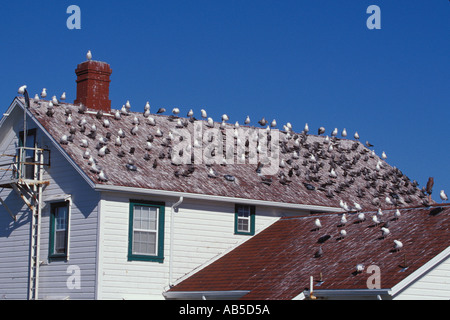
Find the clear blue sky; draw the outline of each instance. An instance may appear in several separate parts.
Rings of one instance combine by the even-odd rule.
[[[255,123],[263,116],[270,120],[276,118],[280,126],[290,120],[295,130],[301,131],[307,121],[313,133],[321,126],[325,126],[328,134],[336,127],[340,130],[345,127],[351,135],[358,130],[362,141],[369,140],[377,153],[387,152],[389,164],[396,166],[423,186],[431,175],[435,178],[434,199],[440,202],[438,194],[442,188],[450,195],[450,0],[370,0],[337,1],[333,0],[308,1],[296,0],[268,1],[264,0],[118,1],[22,1],[2,1],[0,25],[1,50],[0,111],[4,112],[17,94],[17,87],[25,83],[32,97],[46,87],[50,97],[66,91],[70,103],[76,96],[75,67],[85,59],[86,52],[91,49],[94,59],[109,62],[113,70],[110,96],[113,107],[119,108],[129,99],[134,111],[141,111],[148,99],[153,108],[178,106],[184,114],[191,107],[198,114],[202,107],[217,121],[224,112],[230,116],[230,121],[243,121],[248,114]],[[81,8],[81,30],[70,30],[66,27],[67,7],[75,3]],[[368,30],[366,8],[373,3],[381,8],[381,30]]]

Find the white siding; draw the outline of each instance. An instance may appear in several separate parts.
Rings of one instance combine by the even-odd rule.
[[[396,300],[446,300],[450,299],[450,258],[448,258],[433,268],[413,283],[408,286],[405,290],[395,297]]]
[[[102,292],[99,298],[104,299],[142,298],[147,299],[163,299],[162,293],[168,289],[169,279],[169,266],[171,207],[179,198],[143,197],[113,193],[103,193],[102,198],[101,224],[102,250],[100,272],[101,281],[99,290]],[[250,236],[234,234],[234,204],[209,201],[196,201],[185,199],[175,214],[174,224],[173,273],[173,282],[195,269],[246,240]],[[144,261],[127,261],[129,233],[129,199],[165,202],[165,218],[164,263]],[[268,208],[256,207],[255,229],[257,233],[279,219],[280,212]]]
[[[37,142],[39,147],[51,149],[51,167],[47,169],[43,179],[50,181],[50,185],[44,187],[43,198],[45,206],[42,211],[41,226],[41,241],[40,260],[44,263],[40,266],[39,293],[39,299],[66,297],[73,299],[94,299],[95,295],[97,228],[97,207],[99,200],[99,193],[95,192],[52,144],[42,131],[38,130],[37,135]],[[19,214],[15,223],[4,208],[0,205],[0,299],[26,299],[28,294],[29,258],[30,234],[30,210],[12,189],[0,189],[0,194],[12,211]],[[69,261],[48,261],[49,248],[50,206],[45,200],[61,194],[68,194],[72,196],[73,204],[71,208]],[[0,141],[0,153],[15,153],[18,133],[24,127],[17,115],[17,107],[9,120],[5,121],[0,129],[2,135]],[[66,269],[71,265],[76,265],[80,267],[81,275],[81,288],[71,290],[67,287],[66,282],[69,276]],[[29,129],[37,127],[29,118],[28,125]]]

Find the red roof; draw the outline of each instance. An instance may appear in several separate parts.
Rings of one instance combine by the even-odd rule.
[[[440,206],[409,208],[402,209],[400,218],[395,219],[393,210],[383,212],[381,224],[375,225],[371,218],[376,212],[365,212],[365,222],[358,222],[357,214],[347,214],[348,223],[340,227],[341,214],[318,214],[301,217],[289,217],[281,219],[218,260],[207,266],[175,286],[169,291],[215,291],[246,290],[251,291],[242,299],[291,299],[300,294],[305,288],[309,288],[309,280],[312,275],[316,281],[322,279],[323,283],[315,289],[367,289],[367,280],[370,275],[366,272],[356,273],[356,264],[364,264],[365,271],[369,265],[377,265],[381,272],[381,289],[389,289],[398,283],[445,249],[450,245],[450,204]],[[390,234],[384,238],[381,233],[381,228],[387,221]],[[398,251],[394,249],[394,240],[402,241],[403,247]],[[314,222],[318,218],[323,226],[316,230]],[[318,247],[322,247],[323,256],[315,257]],[[348,233],[344,239],[339,234],[344,229]]]

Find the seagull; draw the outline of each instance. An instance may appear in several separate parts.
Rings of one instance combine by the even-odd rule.
[[[359,136],[358,132],[355,132],[354,137],[355,140],[359,140],[360,136]]]
[[[39,95],[37,94],[35,94],[34,99],[34,100],[38,101],[36,100],[39,100]]]
[[[117,146],[121,146],[122,144],[120,137],[121,136],[118,136],[115,141],[115,145]]]
[[[155,134],[155,136],[160,137],[164,136],[163,135],[162,131],[158,128]]]
[[[109,179],[106,174],[105,174],[103,170],[100,170],[99,176],[99,180],[105,182],[109,180]]]
[[[127,112],[129,112],[131,108],[131,104],[130,103],[128,99],[125,105],[125,106],[127,110]]]
[[[213,178],[217,178],[217,172],[211,167],[209,170],[208,175],[209,177]]]
[[[24,94],[25,93],[25,89],[28,87],[26,85],[22,85],[24,86],[19,87],[18,92],[20,94]]]
[[[67,145],[68,143],[68,139],[67,135],[63,135],[60,140],[60,144],[62,144]]]
[[[445,194],[444,190],[441,190],[440,193],[440,197],[442,201],[443,202],[448,200],[448,196]]]
[[[275,127],[276,127],[277,123],[275,119],[273,119],[270,125],[272,128]]]
[[[87,139],[82,139],[81,142],[81,147],[87,148],[89,146],[88,141]]]
[[[372,220],[376,226],[377,225],[380,223],[381,223],[381,222],[376,215],[374,215],[372,216]]]
[[[251,117],[247,116],[244,122],[246,125],[250,124],[250,118]]]
[[[132,135],[136,135],[138,131],[138,125],[135,125],[131,130]]]
[[[202,118],[206,119],[207,118],[207,114],[205,110],[203,109],[201,109],[201,114]]]
[[[362,210],[362,208],[360,204],[355,202],[354,201],[354,206],[356,210],[357,212],[358,210],[358,212]]]
[[[110,126],[110,121],[108,119],[104,119],[103,121],[103,125],[105,128],[109,128]]]
[[[41,97],[44,98],[47,96],[46,88],[43,88],[42,92],[41,93]]]
[[[357,264],[356,267],[356,271],[357,273],[361,273],[364,269],[364,265],[362,264]]]
[[[338,130],[336,127],[331,134],[332,138],[333,137],[337,136],[338,132]]]
[[[149,110],[148,111],[150,110],[150,106],[149,101],[147,101],[145,106],[144,107],[144,111],[145,111]]]
[[[402,242],[401,242],[398,240],[394,240],[394,248],[396,251],[400,250],[403,246]]]
[[[365,221],[365,217],[364,213],[359,213],[357,217],[360,222]]]
[[[120,111],[122,113],[120,114],[127,115],[128,115],[128,112],[125,106],[126,105],[123,105]]]
[[[334,169],[332,168],[330,172],[330,177],[335,178],[337,178],[337,175]]]
[[[258,121],[259,124],[264,127],[264,126],[268,124],[268,121],[263,117],[262,119]]]
[[[137,125],[139,124],[139,120],[135,115],[132,121],[132,124]]]
[[[177,107],[173,108],[172,112],[174,115],[178,115],[180,112],[179,108],[175,108]]]
[[[229,117],[225,114],[223,114],[222,117],[222,121],[228,121],[229,119]]]
[[[394,216],[396,220],[399,219],[399,218],[401,215],[399,208],[398,210],[397,208],[394,214]]]
[[[381,230],[383,238],[389,235],[390,234],[390,230],[389,229],[385,227],[381,227]]]
[[[365,143],[367,147],[370,147],[368,148],[375,146],[367,141]]]
[[[340,221],[341,225],[345,225],[347,222],[346,214],[344,213],[342,216]]]
[[[345,128],[344,128],[341,134],[343,138],[344,136],[344,138],[347,137],[347,132]]]
[[[69,114],[67,118],[66,119],[65,124],[66,124],[70,125],[73,121],[73,120],[70,114]]]
[[[318,135],[322,135],[321,134],[325,133],[325,128],[324,127],[320,127],[318,130]]]
[[[394,204],[390,198],[391,197],[386,196],[385,200],[388,205],[394,205]]]
[[[386,153],[383,151],[382,154],[381,158],[382,156],[382,160],[383,158],[385,160],[387,157]]]
[[[207,125],[210,127],[214,127],[214,122],[212,118],[210,117],[208,117],[207,121]]]
[[[125,137],[125,133],[124,132],[121,128],[118,130],[118,134],[120,138],[124,138]]]
[[[309,128],[308,123],[306,123],[304,128],[304,132],[307,133],[309,132]]]
[[[382,208],[378,208],[377,213],[377,215],[381,217],[383,214],[382,210],[380,209]]]
[[[153,126],[157,125],[156,124],[156,122],[154,118],[153,117],[149,117],[148,120],[149,124]]]
[[[99,149],[98,155],[101,157],[105,156],[107,147],[105,146],[103,146],[103,147]]]
[[[346,237],[347,233],[345,230],[341,230],[340,233],[341,238],[342,238]]]
[[[192,117],[194,113],[192,109],[190,109],[187,114],[187,117]]]
[[[89,49],[86,55],[87,60],[89,60],[89,62],[92,58],[92,54],[90,50]]]
[[[166,112],[166,109],[164,108],[159,108],[157,112],[157,114],[160,114]]]
[[[315,219],[314,223],[316,228],[319,229],[323,226],[322,225],[319,219],[317,219],[319,218]]]

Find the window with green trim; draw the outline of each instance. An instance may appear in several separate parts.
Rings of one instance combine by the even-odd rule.
[[[68,251],[68,238],[69,216],[69,204],[69,201],[51,203],[50,225],[49,258],[54,259],[66,259]]]
[[[134,260],[163,262],[164,258],[164,230],[165,204],[162,202],[153,202],[133,200],[130,201],[129,230],[128,259],[129,261]]]
[[[255,233],[255,206],[235,204],[235,234],[254,235]]]

